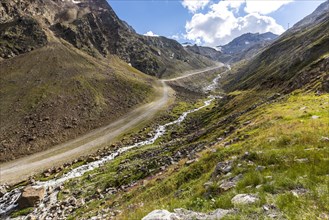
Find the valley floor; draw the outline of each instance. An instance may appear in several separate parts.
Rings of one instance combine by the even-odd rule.
[[[104,144],[112,142],[121,134],[152,118],[155,114],[166,106],[170,100],[170,88],[164,83],[159,83],[158,90],[159,93],[153,102],[144,105],[134,110],[118,120],[104,127],[98,129],[81,137],[60,145],[54,147],[46,151],[38,153],[16,160],[7,163],[1,164],[1,177],[0,182],[1,184],[5,183],[10,184],[19,182],[25,180],[30,176],[51,168],[55,166],[59,166],[72,160],[84,155],[88,155],[103,147]]]
[[[158,91],[154,101],[137,108],[118,120],[106,126],[93,131],[85,135],[65,143],[56,146],[48,150],[38,153],[16,160],[1,164],[1,173],[0,184],[14,184],[26,180],[29,176],[34,175],[46,170],[69,162],[82,156],[90,155],[98,150],[103,148],[111,142],[115,142],[122,134],[141,126],[154,117],[155,114],[168,107],[169,103],[173,101],[174,91],[165,83],[167,82],[177,80],[177,77],[176,79],[159,81],[156,91]],[[203,69],[188,73],[184,76],[179,77],[180,80],[195,75],[200,74],[221,68],[223,65],[221,64],[216,66]]]
[[[212,103],[207,107],[189,115],[182,123],[174,125],[152,144],[131,150],[98,168],[79,177],[68,181],[62,186],[55,206],[49,205],[50,209],[69,219],[141,219],[153,210],[169,210],[174,215],[178,213],[185,215],[186,219],[197,214],[204,215],[215,210],[223,214],[220,218],[228,219],[328,219],[329,169],[329,98],[328,94],[317,95],[312,92],[298,91],[288,95],[272,94],[258,94],[254,91],[236,91]],[[151,136],[155,126],[175,120],[184,112],[200,107],[205,100],[200,97],[187,101],[186,97],[180,98],[180,93],[170,111],[157,117],[142,130],[136,129],[120,137],[124,144],[134,143],[142,137]],[[36,180],[48,180],[57,176],[56,172],[49,175],[38,175]],[[31,212],[30,209],[14,212],[13,217]],[[87,161],[82,161],[59,173],[60,175]],[[39,214],[32,212],[31,216]],[[250,100],[242,103],[241,100]]]

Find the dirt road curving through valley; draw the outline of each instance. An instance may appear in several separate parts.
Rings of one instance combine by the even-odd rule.
[[[112,123],[104,127],[100,128],[80,137],[65,143],[55,146],[48,150],[41,152],[16,160],[1,164],[0,167],[0,184],[14,184],[26,179],[30,176],[55,166],[59,166],[65,163],[73,160],[83,155],[87,155],[101,148],[105,144],[109,143],[122,134],[137,127],[146,121],[152,119],[158,111],[165,109],[170,100],[170,94],[173,94],[172,89],[164,82],[172,80],[160,80],[158,88],[159,94],[153,102],[146,104],[128,113],[123,117]],[[196,71],[183,76],[172,79],[175,80],[185,78],[197,74],[221,68],[222,64],[218,66]]]

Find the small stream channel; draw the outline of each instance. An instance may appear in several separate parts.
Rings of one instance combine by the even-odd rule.
[[[196,112],[208,106],[216,99],[222,97],[210,95],[201,107],[186,111],[177,119],[173,121],[163,125],[159,125],[155,132],[154,136],[144,141],[139,142],[134,144],[130,146],[123,147],[112,153],[111,154],[93,162],[91,162],[73,169],[59,178],[57,178],[42,182],[40,181],[37,182],[31,187],[36,188],[44,187],[48,193],[44,199],[51,200],[55,203],[57,199],[56,198],[59,190],[52,190],[57,189],[65,182],[71,179],[80,177],[86,173],[93,170],[114,159],[123,153],[132,149],[137,148],[148,145],[154,144],[157,139],[164,135],[168,128],[173,125],[178,124],[184,121],[189,114]],[[13,211],[17,206],[17,202],[21,195],[22,188],[17,188],[3,195],[0,199],[0,217],[5,217]],[[207,92],[213,91],[216,87],[221,76],[222,75],[218,75],[212,82],[212,83],[204,88],[204,91]],[[41,200],[39,207],[36,209],[45,209],[43,202]]]

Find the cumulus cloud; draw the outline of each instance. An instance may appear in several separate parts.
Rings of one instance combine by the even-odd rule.
[[[284,32],[284,28],[280,25],[271,17],[263,14],[270,10],[265,9],[261,12],[260,10],[255,10],[241,16],[238,15],[240,10],[248,11],[246,9],[247,5],[245,1],[219,1],[219,2],[210,6],[210,10],[206,13],[195,13],[191,19],[191,20],[186,23],[186,39],[194,41],[199,44],[210,46],[214,46],[223,45],[228,43],[235,38],[245,33],[251,32],[252,33],[258,33],[272,32],[276,34],[281,34]],[[254,1],[258,3],[262,1]],[[280,7],[277,4],[276,7]]]
[[[177,33],[175,34],[174,34],[170,36],[168,36],[168,38],[173,39],[177,41],[183,40],[186,39],[185,34],[181,33]]]
[[[151,31],[149,31],[143,35],[145,35],[146,36],[157,37],[160,35],[155,34]]]
[[[201,9],[203,9],[209,4],[210,0],[183,0],[182,3],[182,5],[186,8],[192,13],[194,13]]]
[[[177,34],[175,34],[169,37],[170,38],[175,40],[179,40],[182,38]]]
[[[292,0],[284,0],[278,1],[269,0],[265,1],[246,1],[246,5],[244,9],[246,13],[259,13],[265,15],[265,14],[269,14],[276,11],[283,6],[292,2],[294,1]]]

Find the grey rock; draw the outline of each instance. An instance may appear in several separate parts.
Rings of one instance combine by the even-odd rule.
[[[237,182],[242,179],[243,175],[241,174],[238,175],[232,178],[227,179],[222,182],[219,187],[221,190],[226,191],[236,186]]]
[[[249,157],[250,153],[249,152],[245,152],[243,156],[242,155],[242,159],[247,159]]]
[[[77,199],[73,197],[69,198],[67,201],[70,205],[75,206],[77,205]]]
[[[217,177],[216,176],[229,173],[232,169],[232,165],[231,167],[232,162],[230,161],[226,161],[228,162],[219,162],[216,166],[215,171],[213,173],[213,177]]]
[[[212,212],[208,213],[206,213],[196,212],[180,208],[174,210],[180,219],[185,220],[197,219],[198,220],[217,220],[222,218],[229,213],[233,211],[230,210],[218,209]]]
[[[256,195],[248,194],[239,194],[235,196],[234,196],[231,201],[234,205],[246,205],[255,203],[259,201],[259,199]]]
[[[238,174],[238,175],[231,179],[231,181],[237,182],[238,181],[242,179],[243,178],[243,174]]]
[[[303,188],[301,188],[297,189],[291,190],[291,192],[294,196],[298,198],[300,195],[304,195],[304,194],[308,193],[308,190]]]
[[[193,219],[198,220],[218,220],[222,218],[226,215],[234,211],[231,210],[217,209],[215,211],[208,213],[195,212],[181,208],[179,208],[174,210],[174,212],[170,212],[166,210],[155,210],[150,213],[141,220],[189,220]]]
[[[322,213],[319,215],[319,219],[329,219],[329,214],[327,213]]]
[[[146,216],[141,219],[144,220],[179,220],[182,218],[180,218],[174,213],[172,213],[166,210],[155,210],[151,212]]]
[[[206,182],[204,185],[205,188],[207,189],[214,184],[212,183],[214,182],[208,181],[210,182]]]
[[[196,161],[197,160],[194,159],[186,161],[185,165],[186,163],[186,165],[190,165]]]
[[[309,162],[308,158],[302,158],[300,159],[295,159],[296,162],[301,163],[305,163]]]
[[[267,216],[268,217],[272,219],[286,219],[282,217],[284,216],[283,215],[280,211],[275,205],[271,204],[266,204],[262,206],[263,210]]]
[[[218,187],[224,191],[226,191],[236,186],[236,183],[231,181],[225,181]]]
[[[257,166],[255,170],[258,171],[262,171],[267,167],[263,166]]]

